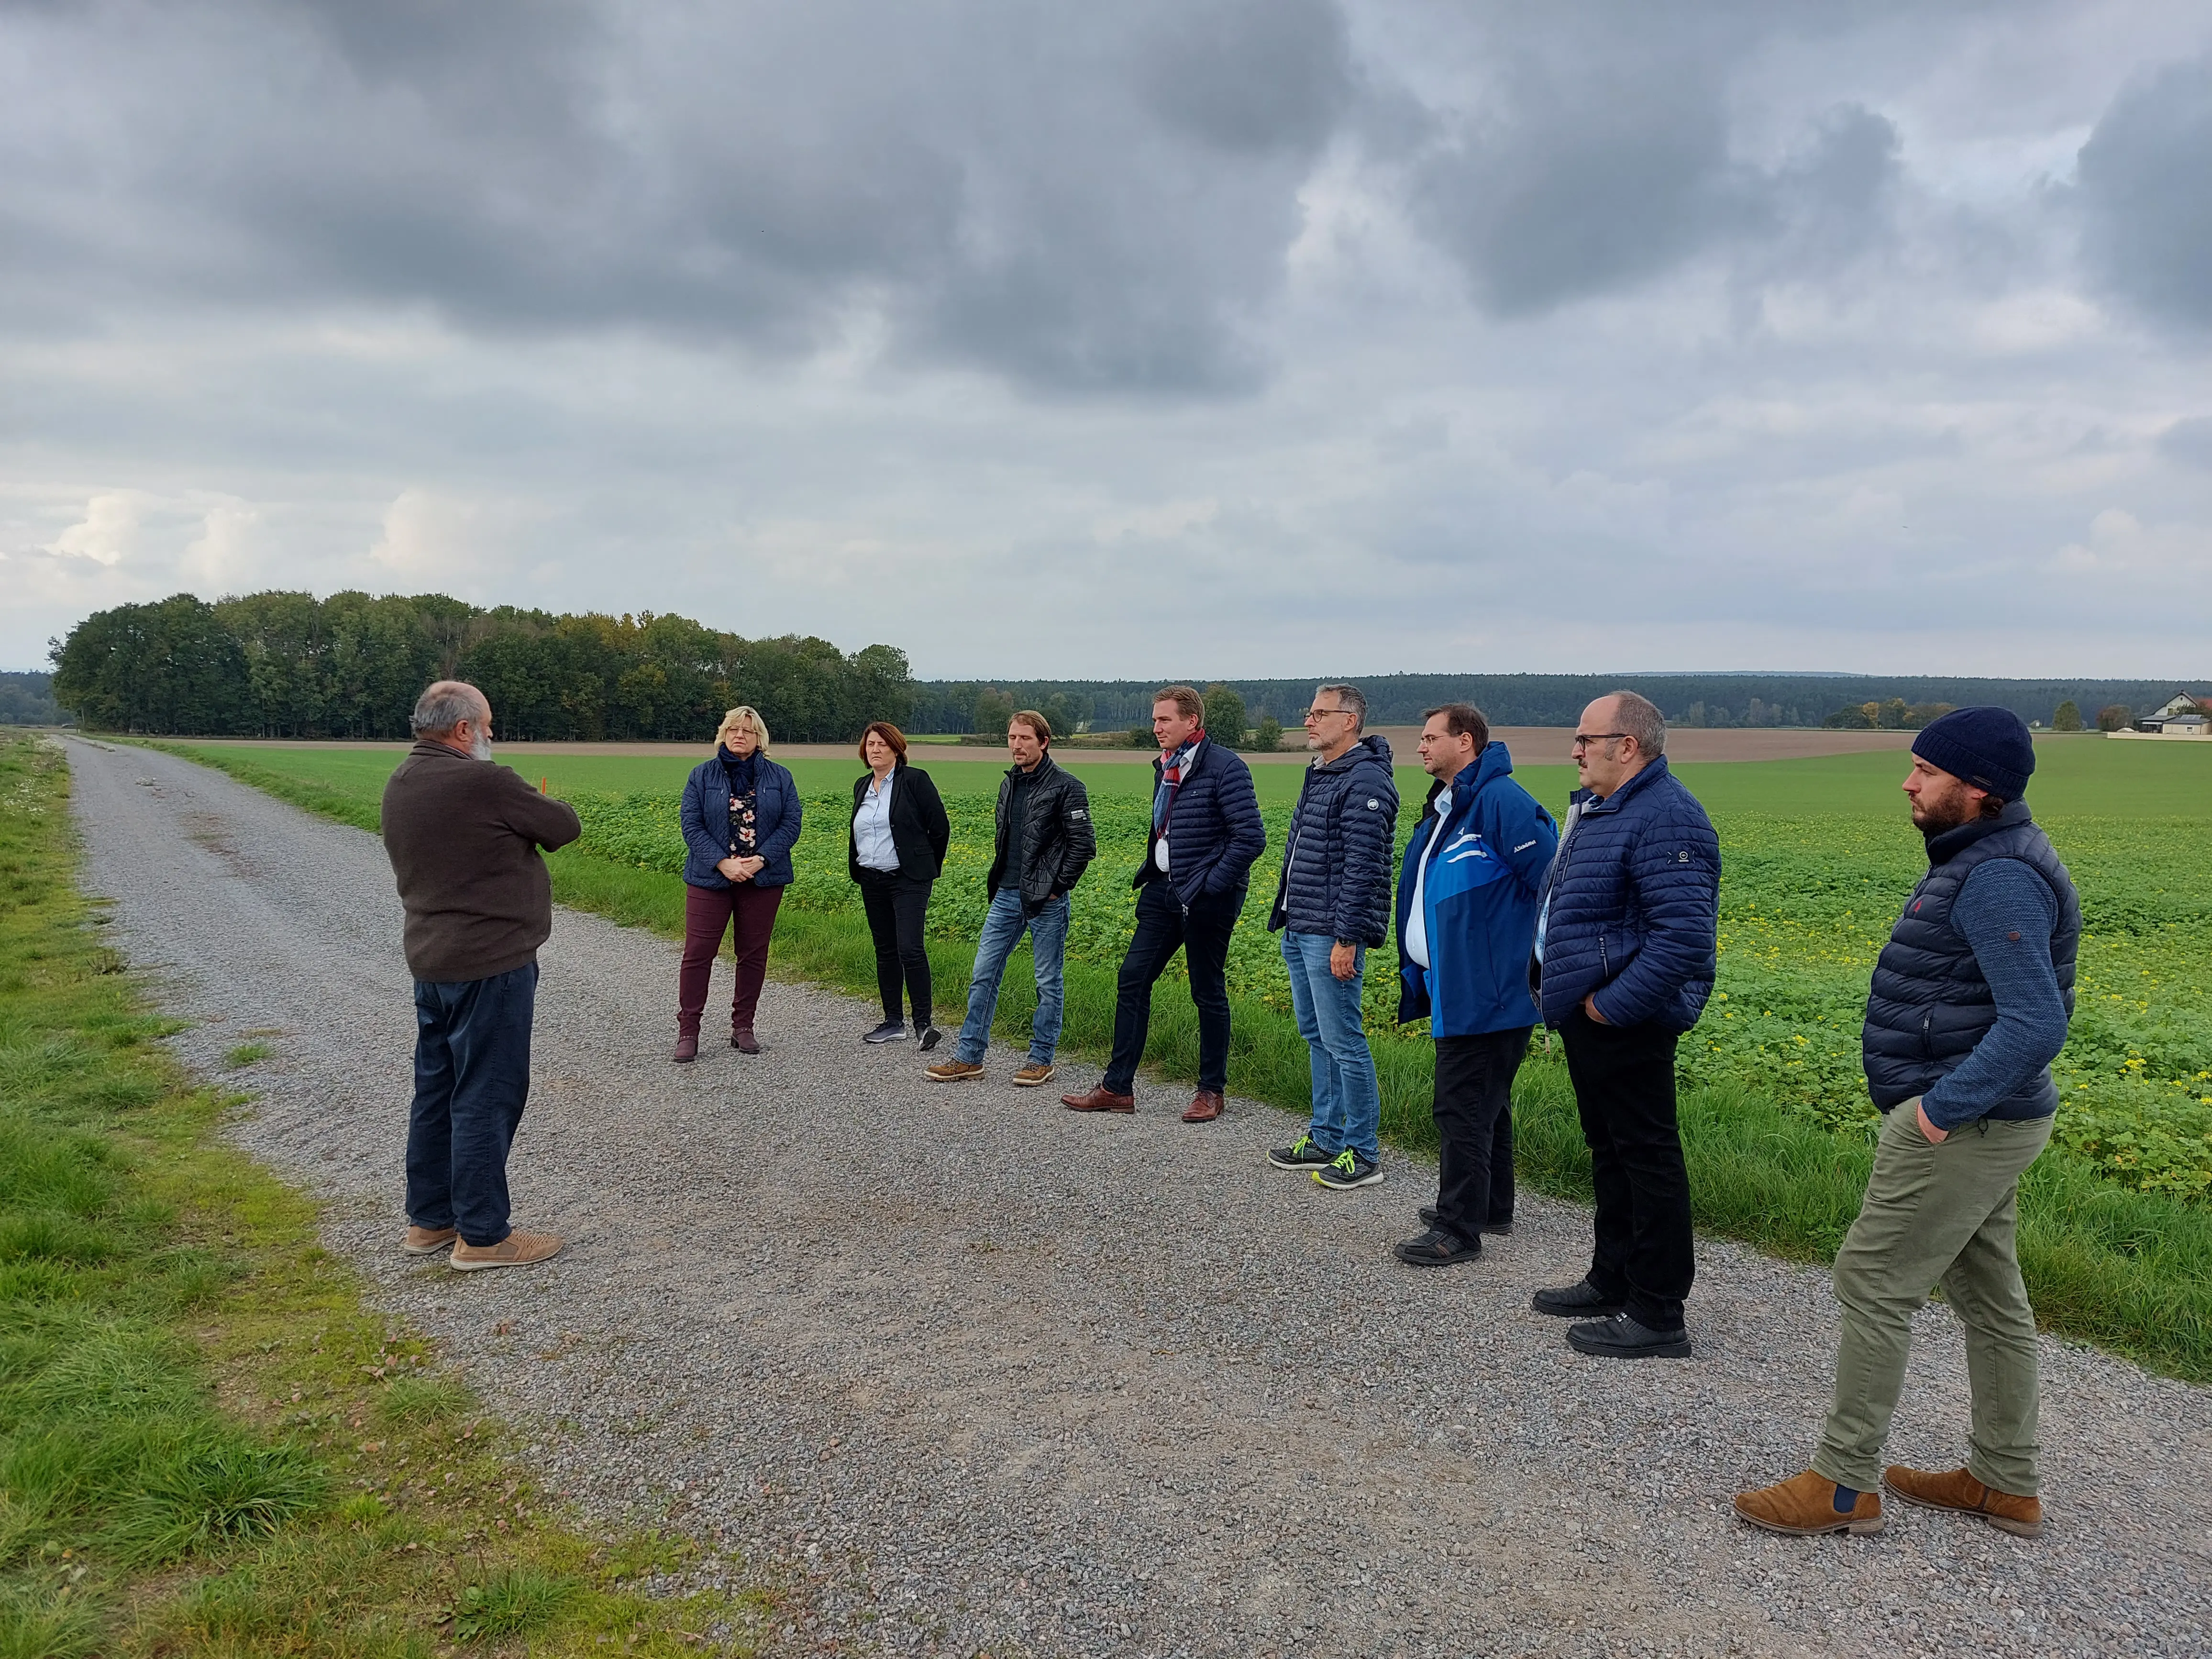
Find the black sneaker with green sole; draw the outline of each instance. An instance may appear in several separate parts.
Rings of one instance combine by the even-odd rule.
[[[1381,1182],[1384,1177],[1379,1163],[1350,1149],[1346,1149],[1322,1167],[1314,1170],[1311,1178],[1317,1184],[1332,1189],[1346,1190]]]
[[[1304,1134],[1291,1146],[1270,1150],[1267,1159],[1275,1168],[1294,1171],[1316,1170],[1329,1164],[1334,1156],[1322,1150],[1309,1134]]]

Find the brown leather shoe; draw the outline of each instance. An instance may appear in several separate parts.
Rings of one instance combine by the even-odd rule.
[[[1878,1492],[1861,1492],[1849,1512],[1837,1512],[1833,1504],[1838,1490],[1836,1483],[1810,1470],[1778,1484],[1737,1495],[1734,1501],[1735,1510],[1743,1520],[1767,1530],[1792,1535],[1808,1536],[1836,1533],[1869,1536],[1882,1531],[1881,1500]]]
[[[556,1235],[513,1231],[498,1244],[483,1247],[472,1246],[461,1240],[454,1243],[448,1265],[459,1271],[473,1271],[532,1265],[550,1259],[562,1249],[564,1242]]]
[[[955,1058],[927,1066],[925,1070],[926,1077],[933,1081],[950,1083],[978,1079],[984,1075],[986,1068],[979,1062],[964,1061]]]
[[[1041,1064],[1027,1064],[1013,1072],[1011,1080],[1016,1087],[1039,1087],[1053,1079],[1057,1068],[1051,1061]]]
[[[1200,1090],[1195,1095],[1190,1105],[1182,1115],[1182,1121],[1188,1123],[1211,1121],[1222,1115],[1225,1104],[1223,1095],[1218,1091]]]
[[[411,1255],[424,1255],[434,1254],[445,1249],[458,1239],[457,1229],[450,1226],[441,1229],[428,1229],[410,1224],[402,1245],[404,1252]]]
[[[696,1060],[698,1053],[699,1042],[697,1033],[679,1034],[671,1060],[675,1063],[689,1063]]]
[[[1882,1474],[1883,1486],[1898,1498],[1920,1506],[1978,1516],[2000,1529],[2021,1537],[2039,1538],[2044,1530],[2039,1498],[2008,1494],[1987,1486],[1964,1468],[1940,1474],[1916,1470],[1905,1466],[1888,1466]]]
[[[1071,1110],[1088,1112],[1134,1113],[1133,1095],[1116,1093],[1107,1090],[1101,1085],[1085,1093],[1063,1095],[1062,1104]]]

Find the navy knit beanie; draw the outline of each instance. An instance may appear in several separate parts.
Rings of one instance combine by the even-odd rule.
[[[1993,706],[1960,708],[1935,719],[1915,736],[1911,752],[1972,785],[2009,802],[2022,798],[2035,765],[2032,738],[2027,726],[2011,710]]]

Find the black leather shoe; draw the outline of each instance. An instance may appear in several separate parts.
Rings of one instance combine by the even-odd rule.
[[[1429,1231],[1415,1238],[1402,1241],[1394,1248],[1399,1261],[1413,1267],[1441,1267],[1480,1258],[1482,1249],[1479,1240],[1470,1242],[1440,1226],[1431,1226]]]
[[[1653,1331],[1623,1311],[1605,1318],[1571,1326],[1567,1334],[1568,1344],[1579,1352],[1593,1356],[1623,1358],[1689,1358],[1692,1350],[1685,1328],[1667,1332]]]
[[[1511,1235],[1514,1224],[1509,1221],[1485,1223],[1480,1230],[1483,1235],[1503,1237]],[[1436,1206],[1424,1206],[1419,1212],[1419,1218],[1425,1226],[1434,1228],[1439,1224],[1440,1212]]]
[[[1534,1311],[1551,1316],[1589,1320],[1606,1317],[1625,1311],[1625,1303],[1606,1297],[1586,1278],[1571,1286],[1539,1290],[1532,1298],[1531,1306]]]

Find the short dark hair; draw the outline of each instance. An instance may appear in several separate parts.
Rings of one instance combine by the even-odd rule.
[[[1490,742],[1490,728],[1485,714],[1474,705],[1465,702],[1450,702],[1424,710],[1423,723],[1441,715],[1445,718],[1448,731],[1454,736],[1473,735],[1478,752]]]
[[[1152,701],[1154,705],[1164,701],[1173,702],[1182,714],[1196,720],[1202,726],[1206,715],[1202,695],[1195,689],[1185,684],[1166,686],[1155,692]]]
[[[879,736],[892,750],[897,762],[905,760],[908,750],[908,740],[899,728],[887,721],[875,720],[864,727],[858,746],[859,757],[866,763],[866,743],[871,735]]]
[[[1978,807],[1978,817],[1984,820],[1997,818],[2008,805],[2005,799],[1993,793],[1985,793]]]
[[[1044,745],[1048,747],[1054,735],[1045,714],[1032,709],[1021,709],[1014,712],[1009,718],[1008,724],[1020,723],[1029,727],[1035,737]]]

